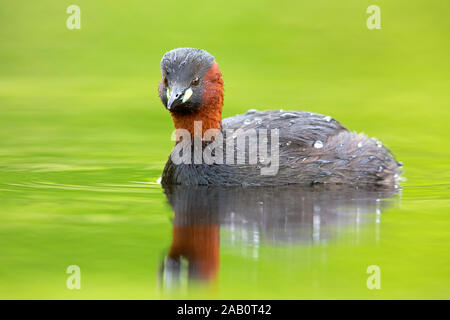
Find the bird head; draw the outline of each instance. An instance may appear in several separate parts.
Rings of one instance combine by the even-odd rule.
[[[164,106],[173,114],[187,114],[194,113],[199,110],[202,106],[222,104],[223,94],[222,90],[223,84],[220,72],[213,56],[204,50],[191,48],[177,48],[165,53],[161,61],[161,81],[159,85],[159,96]]]

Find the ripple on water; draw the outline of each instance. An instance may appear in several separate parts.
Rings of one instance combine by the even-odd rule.
[[[51,163],[23,163],[21,164],[10,164],[3,169],[6,171],[17,171],[40,172],[53,172],[74,171],[89,171],[106,170],[111,168],[101,166],[73,165],[69,164]]]
[[[103,183],[92,185],[84,185],[64,184],[45,181],[34,181],[27,183],[5,183],[5,185],[10,186],[22,188],[41,189],[51,189],[66,190],[87,191],[91,192],[114,193],[147,193],[153,190],[160,190],[160,183],[154,182],[145,182],[133,181],[127,184],[109,184]]]

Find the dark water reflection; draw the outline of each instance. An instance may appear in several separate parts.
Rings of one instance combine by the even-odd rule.
[[[341,234],[354,230],[358,231],[362,225],[372,224],[379,227],[382,211],[393,204],[396,190],[373,190],[349,188],[300,187],[296,186],[244,188],[240,187],[224,188],[171,186],[164,189],[168,200],[174,212],[172,241],[169,251],[162,262],[159,276],[164,288],[171,288],[179,286],[181,281],[192,280],[210,281],[216,277],[219,269],[220,240],[247,248],[248,253],[252,258],[258,259],[258,248],[262,245],[293,246],[299,245],[308,246],[326,243],[338,239]],[[226,237],[220,237],[220,229],[227,229]],[[375,232],[374,238],[379,238],[379,232]]]

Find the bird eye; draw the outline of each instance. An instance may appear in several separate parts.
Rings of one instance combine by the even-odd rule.
[[[193,79],[191,83],[193,86],[197,86],[199,83],[199,78],[197,77]]]
[[[165,76],[164,81],[165,86],[168,86],[168,81],[166,77]]]

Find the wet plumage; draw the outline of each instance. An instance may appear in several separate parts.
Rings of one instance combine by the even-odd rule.
[[[377,140],[371,139],[364,135],[351,132],[335,120],[319,114],[301,111],[256,111],[224,119],[222,123],[222,130],[226,137],[226,130],[233,129],[279,129],[279,169],[277,174],[273,176],[262,176],[260,170],[264,164],[260,161],[255,165],[246,164],[240,165],[214,164],[210,165],[204,164],[182,164],[176,165],[169,159],[164,170],[163,183],[171,183],[189,185],[270,185],[299,184],[305,185],[321,183],[366,184],[381,184],[392,185],[396,183],[400,166],[393,157],[390,151]],[[237,140],[238,136],[225,138]],[[234,148],[237,154],[237,145],[235,141]],[[322,148],[317,148],[318,143],[322,144]],[[224,159],[227,153],[224,149]],[[246,151],[248,157],[248,144]]]

